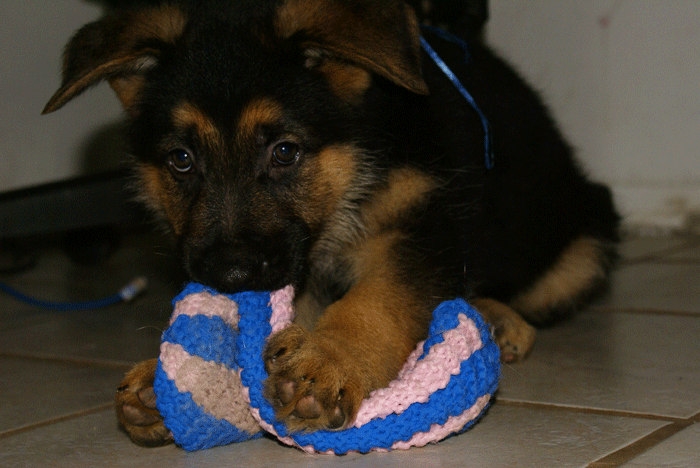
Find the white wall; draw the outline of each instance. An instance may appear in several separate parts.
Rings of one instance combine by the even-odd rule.
[[[628,222],[680,227],[691,213],[700,214],[700,1],[694,0],[491,0],[488,40],[513,63],[544,96],[563,129],[578,150],[584,165],[595,177],[610,183]],[[79,0],[0,0],[0,141],[4,144],[0,156],[0,191],[83,173],[115,164],[118,158],[109,153],[114,141],[113,123],[120,120],[121,111],[108,86],[102,84],[53,115],[39,116],[44,104],[59,85],[59,55],[73,31],[100,14],[98,7]]]
[[[491,17],[488,28],[488,41],[512,62],[542,92],[566,134],[578,150],[586,168],[596,177],[611,184],[619,206],[630,224],[679,228],[700,214],[700,2],[693,0],[541,0],[535,1],[491,0]]]
[[[59,112],[45,116],[40,115],[45,104],[60,84],[60,58],[64,45],[77,28],[101,15],[99,7],[79,0],[0,0],[0,91],[0,191],[26,186],[88,172],[115,165],[115,157],[99,154],[104,151],[109,153],[115,137],[111,124],[118,121],[121,114],[118,102],[106,85],[87,91],[85,96],[70,103]]]

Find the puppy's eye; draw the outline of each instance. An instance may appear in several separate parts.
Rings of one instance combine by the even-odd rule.
[[[178,149],[170,152],[168,159],[168,163],[169,167],[176,172],[182,174],[187,173],[193,170],[194,166],[194,160],[191,154],[187,151],[183,149]]]
[[[272,155],[273,163],[279,166],[287,166],[295,163],[300,158],[300,149],[297,144],[290,142],[280,142],[273,148]]]

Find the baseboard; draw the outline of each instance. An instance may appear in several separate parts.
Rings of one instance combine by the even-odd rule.
[[[114,171],[98,175],[75,178],[0,194],[0,239],[14,238],[52,233],[106,225],[122,225],[143,220],[143,210],[133,201],[134,196],[129,188],[128,175],[123,171]]]
[[[612,184],[611,186],[617,206],[623,217],[623,226],[626,230],[644,233],[694,232],[700,234],[700,184],[674,184],[660,185]]]

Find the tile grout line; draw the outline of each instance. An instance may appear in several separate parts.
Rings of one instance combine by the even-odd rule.
[[[627,314],[650,315],[672,316],[685,317],[693,317],[700,318],[700,311],[686,311],[669,309],[669,310],[662,309],[648,308],[625,307],[619,306],[606,306],[602,305],[600,306],[592,305],[587,309],[591,311],[610,313],[623,313]]]
[[[527,408],[543,410],[563,411],[640,419],[662,421],[668,423],[635,441],[623,447],[588,464],[586,468],[612,468],[617,467],[631,460],[688,427],[700,422],[700,412],[687,418],[615,410],[581,407],[504,399],[497,399],[498,403],[506,406]]]
[[[644,262],[652,265],[700,265],[700,259],[692,258],[660,258]]]
[[[679,245],[670,247],[654,252],[639,255],[635,257],[620,259],[619,266],[620,268],[631,265],[635,265],[646,262],[653,262],[660,259],[665,256],[678,254],[686,250],[690,250],[700,245],[700,240],[694,237],[684,241]]]
[[[101,359],[85,358],[47,354],[38,353],[4,352],[0,352],[0,358],[21,359],[61,364],[68,364],[94,367],[111,368],[129,370],[134,364],[133,362],[125,361]]]
[[[587,465],[587,468],[611,468],[618,467],[627,462],[658,445],[684,429],[694,424],[693,418],[680,421],[676,421],[655,430],[643,437]]]
[[[656,265],[696,265],[700,264],[700,259],[694,258],[687,258],[677,257],[675,258],[663,256],[658,256],[660,257],[647,258],[640,260],[623,260],[619,262],[617,268],[622,269],[631,266],[636,266],[645,264]],[[673,255],[679,254],[677,253]]]
[[[675,424],[684,424],[691,420],[692,424],[692,418],[687,418],[661,415],[650,413],[642,413],[619,410],[566,405],[524,401],[520,400],[504,399],[496,397],[496,403],[506,406],[544,410],[559,411],[590,414],[648,420],[663,421]],[[694,416],[700,419],[700,415]]]
[[[114,408],[114,403],[110,402],[80,411],[74,412],[66,415],[60,416],[35,423],[29,424],[12,429],[0,432],[0,440],[6,438],[37,429],[86,416],[108,410]]]

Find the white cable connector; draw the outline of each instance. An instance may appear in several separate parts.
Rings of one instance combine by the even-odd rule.
[[[138,295],[146,289],[148,284],[146,277],[137,277],[130,282],[130,283],[120,290],[118,294],[122,299],[123,301],[128,302]]]

